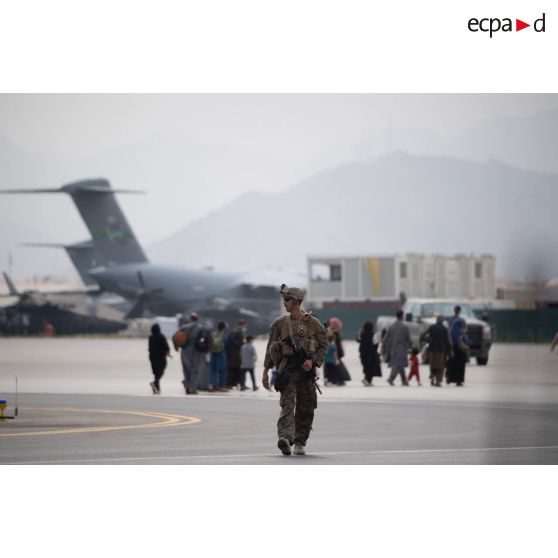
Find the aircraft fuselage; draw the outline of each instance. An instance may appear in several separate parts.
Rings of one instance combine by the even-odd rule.
[[[148,293],[152,310],[156,313],[162,315],[170,315],[186,311],[197,304],[206,302],[221,296],[227,291],[240,283],[235,275],[199,270],[192,270],[184,268],[146,263],[122,264],[106,268],[98,268],[88,272],[104,290],[112,292],[133,301],[144,293]]]

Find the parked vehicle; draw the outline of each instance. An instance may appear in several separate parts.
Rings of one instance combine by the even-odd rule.
[[[444,316],[444,324],[448,327],[454,312],[454,308],[457,304],[462,307],[461,315],[466,321],[470,348],[469,357],[474,357],[479,365],[486,365],[488,361],[490,348],[492,344],[491,328],[488,322],[477,318],[472,308],[468,303],[453,299],[408,299],[403,307],[404,317],[406,324],[409,328],[413,345],[418,348],[425,359],[428,352],[423,350],[428,341],[426,333],[430,325],[434,324],[438,315]],[[381,332],[382,340],[390,325],[396,320],[395,316],[378,316],[376,323],[376,331]]]

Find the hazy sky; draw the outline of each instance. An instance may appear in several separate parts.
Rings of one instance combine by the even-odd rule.
[[[217,95],[73,95],[0,95],[0,135],[23,148],[62,157],[89,157],[153,135],[179,133],[200,141],[231,141],[240,145],[269,139],[274,135],[277,142],[287,141],[286,148],[292,150],[311,145],[324,148],[341,144],[356,149],[366,134],[384,130],[387,144],[390,124],[394,129],[424,128],[446,137],[457,135],[490,119],[513,116],[529,116],[543,110],[558,107],[558,98],[552,95],[380,95]]]
[[[545,111],[558,109],[558,95],[440,95],[333,95],[316,94],[270,95],[191,95],[91,95],[1,94],[0,99],[0,188],[55,186],[80,179],[102,177],[109,179],[115,188],[138,188],[146,191],[148,196],[118,196],[139,241],[146,245],[163,238],[248,191],[274,192],[290,187],[311,174],[357,159],[365,160],[400,148],[421,154],[438,154],[469,131],[468,146],[477,146],[476,128],[508,119],[529,119]],[[57,273],[68,267],[68,260],[63,253],[44,255],[36,249],[17,248],[21,242],[41,240],[47,242],[73,242],[86,239],[89,235],[68,198],[41,196],[16,200],[13,196],[0,199],[0,260],[5,261],[11,250],[22,272],[28,275],[31,268],[43,269],[47,265]],[[479,150],[473,155],[478,159],[497,157],[494,152]],[[459,155],[462,146],[456,144],[447,153]],[[242,223],[243,234],[253,234],[248,223]],[[507,162],[521,167],[519,156]],[[491,128],[481,130],[481,138],[488,134]]]

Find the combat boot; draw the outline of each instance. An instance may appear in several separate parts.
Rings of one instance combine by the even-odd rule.
[[[285,455],[291,455],[291,444],[289,440],[285,438],[279,438],[278,443],[278,447],[282,452]]]
[[[305,455],[305,449],[303,445],[299,443],[295,443],[294,448],[294,452],[293,450],[294,455]]]

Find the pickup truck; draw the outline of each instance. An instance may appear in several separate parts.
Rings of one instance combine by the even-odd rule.
[[[475,357],[478,365],[487,365],[489,353],[492,342],[491,328],[487,321],[480,320],[475,315],[470,305],[459,300],[439,299],[408,299],[403,307],[405,324],[409,327],[412,343],[425,355],[422,350],[427,342],[425,334],[430,325],[434,324],[438,315],[444,316],[444,324],[448,327],[449,321],[454,314],[454,308],[457,304],[462,307],[461,317],[465,319],[467,326],[467,333],[470,348],[469,357]],[[378,316],[376,323],[376,331],[380,333],[382,340],[390,325],[396,320],[395,316]]]

